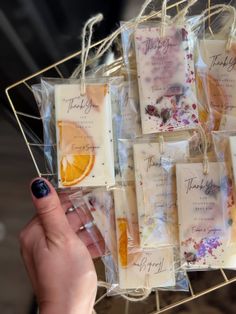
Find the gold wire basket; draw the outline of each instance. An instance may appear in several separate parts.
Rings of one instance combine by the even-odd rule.
[[[64,78],[63,72],[62,70],[68,63],[73,62],[73,66],[77,65],[81,51],[77,51],[71,55],[35,73],[17,82],[6,88],[5,92],[14,114],[33,162],[38,176],[47,177],[55,175],[41,169],[45,167],[39,164],[38,156],[39,149],[44,147],[43,141],[38,138],[32,142],[26,127],[21,118],[32,120],[34,124],[38,123],[42,126],[42,118],[39,113],[36,103],[33,97],[32,84],[39,81],[42,76],[54,76]],[[236,282],[235,271],[226,271],[221,269],[216,271],[202,272],[192,272],[187,274],[189,282],[189,292],[179,292],[157,291],[149,296],[145,302],[145,312],[146,314],[147,304],[152,304],[149,313],[154,314],[164,313],[169,310],[175,310],[168,313],[176,313],[177,307],[204,296],[212,292]],[[18,106],[22,108],[22,104],[18,104],[17,96],[20,89],[30,105],[32,101],[31,112],[26,112],[18,110]],[[103,288],[99,289],[95,306],[98,306],[107,296],[108,292]],[[179,6],[187,0],[182,0],[177,3],[170,5],[167,10],[175,8],[178,12]],[[132,305],[130,301],[125,301],[124,314],[129,313],[129,309]],[[141,308],[138,303],[132,303],[136,305],[136,309],[135,313],[138,313]],[[101,41],[94,44],[91,48],[94,48],[104,41]],[[197,287],[196,283],[201,281],[201,288]],[[215,282],[209,286],[210,280]],[[210,6],[210,1],[208,0],[208,6]],[[118,297],[112,297],[112,299]]]

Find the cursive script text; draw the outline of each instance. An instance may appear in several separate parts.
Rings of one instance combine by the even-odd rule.
[[[150,168],[155,167],[161,167],[161,160],[157,161],[155,160],[155,156],[154,155],[150,156],[143,160],[146,161],[147,161],[147,170],[146,168],[147,172],[148,172]]]
[[[97,108],[97,106],[93,104],[93,102],[86,98],[82,98],[78,96],[78,97],[69,98],[67,99],[63,99],[64,102],[68,105],[67,109],[67,113],[71,113],[69,112],[74,109],[80,110],[85,114],[89,114],[92,108]]]
[[[133,265],[138,267],[139,272],[143,272],[157,274],[167,271],[166,270],[164,267],[164,263],[165,261],[164,257],[158,262],[153,262],[146,256],[142,258],[139,263],[134,263]]]
[[[186,192],[186,194],[193,190],[197,190],[202,191],[207,195],[211,196],[215,196],[220,190],[220,186],[214,183],[212,179],[211,180],[207,180],[203,178],[202,178],[200,182],[197,181],[198,178],[196,177],[192,177],[184,181],[187,183]]]
[[[226,72],[230,72],[234,70],[235,69],[236,61],[236,57],[234,57],[226,56],[222,54],[218,54],[210,57],[212,59],[210,67],[210,71],[213,67],[217,67],[216,66],[225,68],[228,71]]]
[[[175,46],[175,44],[172,44],[170,40],[171,40],[171,38],[167,38],[162,40],[163,39],[157,38],[148,38],[143,42],[144,46],[144,54],[146,55],[149,51],[153,50],[157,50],[165,54],[167,53],[170,47]]]

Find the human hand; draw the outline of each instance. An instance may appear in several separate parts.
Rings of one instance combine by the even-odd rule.
[[[21,250],[24,262],[32,283],[38,302],[41,314],[68,314],[73,313],[86,314],[91,313],[96,295],[97,283],[97,278],[93,263],[89,253],[85,245],[78,237],[71,227],[67,219],[56,192],[50,183],[46,180],[38,178],[31,184],[32,197],[37,213],[36,215],[21,232],[20,236]]]

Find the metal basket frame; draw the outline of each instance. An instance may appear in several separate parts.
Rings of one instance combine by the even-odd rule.
[[[15,109],[15,106],[11,95],[17,87],[22,86],[26,86],[29,92],[32,93],[32,89],[30,85],[29,81],[35,78],[39,78],[47,72],[54,69],[60,78],[63,78],[62,72],[60,70],[59,66],[62,65],[68,61],[80,56],[81,52],[82,51],[78,51],[61,60],[44,68],[37,72],[21,80],[20,80],[6,88],[5,91],[6,95],[11,107],[29,152],[36,170],[38,176],[47,176],[51,174],[41,172],[38,165],[32,149],[33,146],[45,146],[42,144],[36,144],[28,141],[24,128],[18,116],[23,116],[34,119],[41,120],[43,119],[40,117],[36,117],[30,114],[19,111]],[[189,281],[190,295],[177,302],[171,304],[163,307],[161,307],[161,301],[159,297],[159,293],[160,292],[156,291],[156,311],[150,314],[156,314],[163,313],[167,311],[175,308],[188,302],[192,301],[205,295],[216,290],[236,282],[236,276],[232,278],[228,278],[224,270],[220,269],[222,279],[220,283],[212,287],[206,289],[199,292],[195,292],[189,276],[187,274]],[[175,8],[179,11],[179,5],[187,1],[186,0],[182,0],[174,4],[169,5],[167,9]],[[108,292],[107,292],[97,299],[95,304],[97,304],[103,300],[107,296]],[[100,45],[104,41],[102,40],[90,46],[94,48]],[[210,0],[208,0],[208,5],[210,8]]]

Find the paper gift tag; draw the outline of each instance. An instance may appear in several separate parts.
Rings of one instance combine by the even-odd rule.
[[[197,65],[200,71],[206,75],[205,80],[205,85],[204,87],[208,96],[209,102],[211,107],[223,116],[220,127],[221,130],[229,130],[236,122],[236,105],[235,101],[236,95],[236,43],[232,43],[232,48],[228,53],[226,50],[226,40],[217,40],[204,40],[200,41],[200,52],[201,58]]]
[[[173,255],[173,248],[169,247],[150,250],[144,250],[143,252],[130,254],[130,259],[133,254],[133,260],[127,268],[123,268],[119,273],[119,281],[121,289],[133,289],[146,288],[169,287],[175,285],[174,264]]]
[[[142,129],[144,134],[167,131],[171,131],[182,128],[195,128],[198,123],[198,113],[196,101],[194,84],[195,80],[193,57],[189,39],[189,33],[185,26],[178,26],[165,27],[165,33],[164,37],[160,37],[160,27],[157,27],[152,24],[138,27],[135,32],[135,39],[137,66],[139,89],[141,112]]]
[[[118,257],[119,281],[120,289],[129,289],[148,288],[174,286],[175,284],[175,278],[173,254],[173,248],[169,247],[165,247],[153,250],[144,250],[139,248],[139,238],[137,212],[136,206],[135,189],[131,186],[125,186],[127,187],[117,188],[114,192],[117,237]]]
[[[176,203],[175,161],[184,161],[188,155],[189,146],[187,141],[180,141],[178,142],[165,142],[163,145],[163,152],[160,152],[160,143],[136,143],[133,147],[134,155],[135,171],[139,225],[140,230],[141,246],[155,248],[161,245],[178,245],[178,227]]]
[[[67,187],[105,186],[114,184],[114,163],[112,126],[110,98],[107,84],[86,84],[86,96],[80,96],[80,84],[63,84],[61,85],[55,85],[55,101],[56,123],[57,147],[58,169],[58,185],[60,188]]]
[[[216,162],[209,162],[209,175],[203,175],[203,167],[202,163],[176,164],[177,188],[178,207],[181,253],[181,259],[184,267],[198,269],[210,267],[221,267],[224,263],[224,254],[226,243],[226,230],[225,217],[227,213],[227,189],[224,189],[224,181],[226,174],[224,163]]]

